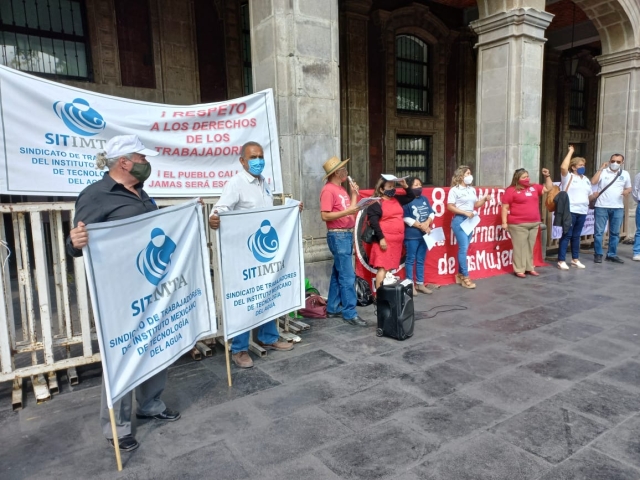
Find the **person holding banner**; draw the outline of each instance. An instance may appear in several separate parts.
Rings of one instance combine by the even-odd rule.
[[[334,259],[327,301],[327,316],[332,318],[337,317],[342,317],[345,323],[355,326],[367,327],[367,323],[359,317],[356,310],[357,300],[355,285],[356,277],[353,262],[353,232],[355,224],[355,216],[360,209],[357,205],[358,185],[350,180],[351,196],[341,184],[350,179],[346,166],[349,159],[342,161],[336,157],[332,157],[324,163],[323,168],[326,174],[322,179],[327,180],[320,193],[320,202],[321,218],[327,225],[327,242]]]
[[[535,277],[539,275],[534,268],[533,252],[540,224],[540,196],[548,192],[553,186],[548,169],[544,168],[540,171],[545,178],[545,185],[535,184],[530,184],[529,174],[523,167],[514,171],[511,184],[506,190],[502,198],[502,228],[509,231],[512,239],[513,251],[513,267],[515,275],[520,278],[524,278],[526,272]]]
[[[74,227],[71,231],[66,243],[67,252],[74,257],[82,256],[82,248],[88,244],[88,235],[85,225],[128,218],[157,210],[156,204],[143,189],[144,182],[150,176],[151,166],[145,157],[159,155],[156,151],[147,149],[136,135],[122,135],[111,138],[106,144],[106,151],[98,153],[96,163],[98,169],[108,168],[108,172],[98,181],[88,186],[79,194],[75,206]],[[174,421],[180,419],[180,413],[168,408],[160,398],[166,384],[167,374],[166,368],[136,387],[137,419],[155,419],[165,421]],[[131,432],[131,421],[133,392],[131,391],[113,405],[119,449],[127,452],[135,450],[139,445]],[[110,443],[114,445],[107,399],[103,379],[100,421],[103,433]],[[110,288],[107,284],[102,288]]]
[[[262,175],[265,164],[264,151],[259,143],[251,141],[242,145],[241,154],[239,160],[243,169],[227,182],[217,203],[209,218],[209,225],[214,230],[220,228],[220,217],[218,213],[237,210],[247,210],[260,208],[273,207],[273,195],[266,180]],[[272,320],[258,327],[257,344],[266,350],[287,351],[293,349],[293,344],[279,341],[280,337],[276,320]],[[250,332],[245,332],[234,337],[231,344],[232,360],[240,368],[253,368],[253,362],[248,352],[250,337]],[[301,212],[303,207],[302,201],[299,206]]]
[[[369,257],[371,266],[377,268],[375,284],[376,290],[380,288],[386,275],[387,271],[395,270],[399,268],[402,253],[404,237],[404,213],[402,205],[395,197],[396,193],[395,181],[390,181],[380,178],[374,188],[373,196],[381,198],[380,202],[370,205],[367,211],[369,222],[375,233],[377,241],[373,243]]]
[[[468,271],[467,252],[474,232],[466,233],[461,225],[466,219],[474,217],[477,213],[475,210],[483,205],[492,196],[488,194],[479,199],[477,196],[476,189],[472,186],[473,182],[473,177],[468,166],[464,165],[457,168],[452,178],[452,182],[447,201],[447,209],[455,215],[450,224],[459,246],[458,253],[458,269],[459,273],[456,276],[456,283],[467,289],[474,289],[477,285],[471,281]]]
[[[575,148],[571,144],[561,166],[561,190],[566,191],[569,197],[569,205],[571,216],[571,226],[567,232],[563,234],[559,243],[557,267],[562,270],[569,270],[566,260],[566,254],[569,244],[571,244],[572,261],[571,266],[581,269],[586,267],[579,261],[580,237],[588,213],[589,197],[592,192],[591,180],[585,175],[586,167],[586,160],[581,157],[572,157]]]

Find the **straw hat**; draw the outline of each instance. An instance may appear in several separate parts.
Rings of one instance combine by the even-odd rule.
[[[332,157],[324,163],[323,167],[326,173],[322,180],[326,179],[337,170],[341,168],[346,165],[346,163],[351,159],[347,159],[342,161],[337,157]]]

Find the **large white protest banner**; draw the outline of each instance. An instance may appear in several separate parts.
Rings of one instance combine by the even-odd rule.
[[[242,168],[238,161],[241,146],[248,141],[255,141],[263,145],[266,164],[263,174],[274,193],[283,193],[278,137],[272,89],[266,90],[244,97],[219,103],[184,106],[149,103],[96,93],[53,82],[5,67],[0,65],[0,193],[9,194],[75,196],[87,185],[100,179],[104,172],[94,168],[95,155],[114,135],[137,134],[147,147],[159,151],[159,156],[152,158],[153,172],[144,188],[151,196],[168,197],[186,197],[219,195],[226,182]]]
[[[88,225],[89,243],[83,250],[101,353],[108,402],[114,402],[139,384],[170,365],[181,355],[190,350],[198,339],[216,332],[215,312],[204,223],[201,204],[195,201],[122,220]]]
[[[305,298],[304,286],[304,260],[300,217],[298,203],[292,202],[284,206],[262,209],[233,211],[220,214],[222,226],[217,230],[218,258],[220,268],[223,318],[225,341],[285,314],[303,307]]]

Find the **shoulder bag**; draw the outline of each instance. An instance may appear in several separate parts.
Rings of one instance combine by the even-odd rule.
[[[554,185],[551,189],[547,194],[545,201],[545,206],[549,212],[554,212],[556,208],[555,198],[561,190],[559,186]],[[565,190],[567,192],[573,179],[573,174],[571,174],[571,177]]]
[[[591,211],[595,208],[598,197],[608,189],[620,176],[623,170],[621,168],[619,171],[611,182],[600,191],[598,192],[593,193],[589,198],[589,205],[588,207]]]

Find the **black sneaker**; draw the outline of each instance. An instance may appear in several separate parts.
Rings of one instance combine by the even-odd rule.
[[[368,325],[365,321],[360,318],[360,317],[357,316],[351,319],[343,319],[343,321],[351,325],[356,326],[367,327]]]
[[[594,254],[594,263],[602,263],[603,255]]]
[[[165,421],[175,421],[180,419],[181,415],[179,412],[171,410],[167,408],[162,412],[155,415],[148,415],[136,414],[137,419],[155,419]]]
[[[341,318],[342,316],[342,312],[332,313],[327,312],[327,318]]]
[[[135,438],[131,435],[127,435],[122,437],[118,438],[118,442],[119,450],[125,452],[130,452],[136,450],[139,446],[139,444]],[[114,447],[114,443],[113,439],[107,439],[111,446]]]
[[[625,262],[617,256],[607,256],[606,258],[606,262],[607,261],[615,263],[622,264]]]

